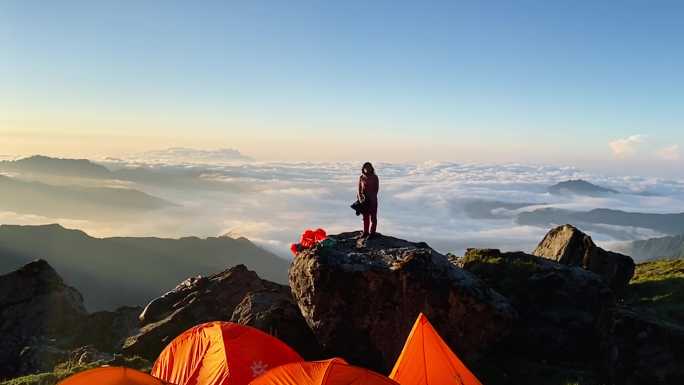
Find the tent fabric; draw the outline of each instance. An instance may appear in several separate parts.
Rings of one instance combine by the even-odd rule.
[[[167,383],[146,373],[133,369],[122,367],[102,367],[84,371],[73,375],[59,382],[58,385],[91,385],[95,384],[100,385],[168,385]]]
[[[389,377],[402,385],[447,385],[451,384],[466,385],[482,385],[481,383],[448,346],[429,322],[426,316],[421,313],[418,317],[412,329],[401,353]]]
[[[156,361],[151,372],[153,376],[177,385],[246,385],[253,379],[270,369],[287,363],[303,361],[300,355],[280,340],[255,328],[228,322],[212,322],[193,327],[175,338],[162,352]]]
[[[301,362],[284,365],[271,370],[252,381],[249,385],[398,385],[396,382],[382,375],[372,371],[350,365],[345,360],[338,358],[329,360],[309,362]]]

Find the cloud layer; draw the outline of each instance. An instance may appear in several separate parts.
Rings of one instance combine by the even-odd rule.
[[[379,232],[418,241],[426,241],[438,250],[461,254],[466,247],[495,247],[512,250],[531,250],[548,229],[515,224],[516,213],[541,207],[553,207],[581,210],[603,207],[632,211],[665,213],[681,210],[684,205],[684,181],[625,176],[611,177],[588,173],[576,168],[539,165],[506,164],[502,165],[427,162],[416,164],[382,163],[375,164],[381,179]],[[314,163],[248,162],[209,165],[185,164],[147,164],[137,161],[133,164],[152,177],[139,178],[132,187],[174,202],[177,206],[127,220],[78,221],[68,218],[49,218],[8,213],[0,214],[3,223],[36,223],[59,222],[79,228],[98,236],[130,235],[135,236],[214,236],[224,234],[244,236],[286,257],[289,244],[306,228],[322,227],[333,233],[360,229],[360,220],[348,206],[354,199],[360,163]],[[603,197],[581,197],[553,196],[546,191],[549,185],[569,179],[583,179],[624,193]],[[651,231],[594,227],[590,232],[599,241],[607,244],[619,240],[615,235],[639,238],[658,235]],[[485,215],[492,201],[525,204],[500,206],[494,212],[496,220]],[[107,164],[110,168],[131,170],[132,162],[119,161]]]

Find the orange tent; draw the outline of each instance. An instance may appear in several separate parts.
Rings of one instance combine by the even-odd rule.
[[[361,368],[349,365],[347,362],[339,358],[329,360],[310,362],[301,362],[284,365],[271,370],[252,381],[249,385],[398,385],[396,382],[380,374]]]
[[[73,375],[61,381],[58,385],[91,385],[95,384],[102,385],[168,385],[165,382],[146,373],[133,369],[122,367],[102,367],[81,372]]]
[[[421,313],[415,323],[400,355],[389,377],[402,385],[446,385],[450,384],[467,385],[483,385],[450,349],[432,326],[425,315]]]
[[[229,322],[212,322],[193,327],[175,338],[162,352],[154,364],[151,373],[154,376],[177,385],[246,385],[254,378],[272,368],[289,363],[303,360],[297,353],[284,343],[276,338],[257,329]]]

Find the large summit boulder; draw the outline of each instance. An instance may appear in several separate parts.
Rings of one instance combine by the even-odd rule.
[[[21,365],[21,354],[25,347],[40,344],[48,340],[60,339],[74,334],[87,314],[83,304],[83,298],[77,290],[66,285],[54,269],[45,260],[37,260],[26,265],[16,271],[0,276],[0,379],[10,377],[32,369],[26,365]]]
[[[615,305],[615,299],[612,291],[598,275],[578,267],[567,266],[542,258],[520,252],[501,252],[496,249],[468,249],[464,257],[458,260],[458,264],[468,271],[478,276],[509,299],[520,315],[510,336],[499,348],[504,351],[517,357],[526,357],[535,361],[564,362],[596,362],[599,358],[601,330],[600,326],[602,321]]]
[[[149,303],[140,315],[141,328],[137,334],[128,338],[124,345],[124,352],[152,359],[156,358],[166,345],[178,335],[197,324],[214,321],[230,321],[258,328],[279,338],[288,344],[306,358],[318,358],[318,347],[313,336],[294,301],[288,287],[259,278],[255,272],[249,270],[243,265],[238,265],[219,273],[207,277],[201,276],[190,278],[180,283],[177,287]]]
[[[591,237],[571,225],[567,224],[555,228],[549,231],[533,252],[537,256],[547,258],[566,265],[582,267],[603,277],[611,288],[619,295],[624,293],[629,282],[634,275],[635,265],[631,257],[621,254],[605,250],[595,245]]]
[[[328,356],[341,356],[353,363],[387,373],[391,369],[418,314],[423,312],[454,350],[465,360],[474,358],[510,332],[516,313],[508,300],[490,288],[475,276],[457,267],[445,256],[433,250],[426,243],[416,243],[381,235],[368,239],[359,238],[359,231],[330,236],[331,242],[297,253],[290,269],[290,286],[304,317]]]

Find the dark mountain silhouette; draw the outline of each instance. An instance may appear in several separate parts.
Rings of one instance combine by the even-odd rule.
[[[562,224],[566,223],[575,225],[588,224],[600,224],[631,227],[637,227],[655,230],[665,234],[669,234],[673,235],[684,234],[684,213],[671,213],[665,214],[628,212],[603,208],[586,211],[575,211],[553,208],[545,208],[519,214],[517,220],[519,224],[526,225],[531,225],[541,227],[549,227],[555,224]]]
[[[97,219],[103,217],[119,217],[172,206],[172,203],[137,190],[125,188],[103,187],[90,187],[71,185],[55,185],[39,182],[22,180],[0,175],[0,210],[6,210],[23,213],[55,217],[64,217],[82,219]]]
[[[36,258],[45,259],[61,273],[64,278],[83,293],[86,305],[90,310],[111,309],[125,305],[136,305],[147,302],[189,276],[212,273],[237,264],[244,264],[265,278],[281,283],[287,282],[288,262],[256,246],[245,238],[234,239],[225,237],[215,237],[203,239],[192,237],[175,239],[124,237],[108,238],[94,238],[81,231],[66,229],[59,225],[27,226],[1,225],[0,232],[0,273],[11,271]]]
[[[43,174],[55,176],[64,176],[85,178],[114,179],[111,171],[105,167],[94,163],[86,159],[70,159],[56,158],[39,155],[34,156],[12,161],[0,161],[0,171],[9,172],[39,174]]]
[[[463,210],[468,217],[475,219],[505,219],[510,218],[504,215],[499,215],[494,211],[499,209],[510,210],[515,210],[526,207],[537,205],[542,205],[543,203],[506,202],[502,201],[486,200],[469,200],[463,204]]]
[[[640,260],[645,260],[666,257],[684,257],[684,235],[679,235],[675,236],[670,236],[646,239],[647,240],[639,240],[630,242],[621,248],[621,251],[629,254]]]
[[[561,182],[549,187],[549,193],[556,195],[569,195],[600,196],[611,194],[619,193],[618,191],[593,184],[584,180],[579,179],[577,180],[570,180]]]

